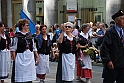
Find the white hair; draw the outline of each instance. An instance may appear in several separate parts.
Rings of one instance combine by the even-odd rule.
[[[39,27],[41,26],[38,24],[34,26],[36,27],[34,28]]]
[[[64,26],[68,25],[66,24],[70,24],[70,25],[73,29],[74,25],[74,24],[70,22],[68,22],[64,23]]]
[[[99,26],[104,26],[105,24],[104,23],[100,23]]]

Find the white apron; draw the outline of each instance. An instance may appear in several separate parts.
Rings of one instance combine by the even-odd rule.
[[[62,53],[62,80],[67,81],[73,81],[74,77],[75,63],[75,54],[70,53],[68,54]]]
[[[0,53],[0,77],[8,77],[10,70],[11,58],[10,54],[10,50],[4,49],[5,50],[1,50]]]
[[[82,69],[92,69],[91,59],[89,55],[83,55],[82,53],[82,60],[84,61],[84,65],[86,66],[82,67]]]
[[[82,58],[84,62],[84,64],[85,66],[81,68],[86,69],[92,69],[91,59],[89,55],[84,55],[82,54]],[[85,38],[88,39],[89,36],[87,32],[85,35],[82,31],[80,34],[81,35]],[[81,54],[82,52],[80,49]]]
[[[36,80],[36,74],[35,63],[34,56],[33,52],[29,51],[31,50],[27,50],[22,53],[17,53],[15,63],[15,82],[24,82]]]
[[[36,73],[39,74],[49,74],[50,70],[49,63],[49,55],[41,54],[40,54],[39,53],[40,61],[37,67],[36,68]]]

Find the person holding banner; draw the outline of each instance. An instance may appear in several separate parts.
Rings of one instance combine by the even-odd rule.
[[[4,83],[4,79],[7,78],[8,78],[10,67],[11,58],[9,57],[11,57],[10,54],[9,46],[10,44],[10,38],[8,37],[9,36],[4,33],[4,27],[5,29],[4,24],[5,23],[0,22],[0,77],[1,83]]]

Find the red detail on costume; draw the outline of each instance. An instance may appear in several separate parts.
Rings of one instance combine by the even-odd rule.
[[[80,66],[78,59],[79,57],[82,58],[81,54],[82,55],[82,53],[80,53],[80,48],[77,53],[77,51],[76,64],[78,65],[76,67],[77,68],[76,72],[77,72],[77,77],[82,77],[82,67]],[[84,62],[83,63],[84,63]],[[85,64],[84,65],[85,65]]]
[[[90,69],[82,69],[81,73],[81,75],[82,73],[81,78],[90,78],[88,79],[92,78],[92,70]]]
[[[77,63],[76,67],[77,69],[76,68],[77,76],[77,77],[81,77],[81,72],[82,68],[79,63],[78,61],[78,57],[76,57],[76,65]]]
[[[76,71],[77,77],[86,78],[92,78],[92,70],[90,69],[82,69],[82,68],[79,63],[78,61],[78,57],[81,57],[82,53],[81,55],[80,51],[78,51],[78,54],[76,58],[76,62],[77,66],[76,65],[77,70]],[[84,63],[84,65],[85,65],[85,64]]]
[[[44,46],[46,49],[47,40],[44,40]]]

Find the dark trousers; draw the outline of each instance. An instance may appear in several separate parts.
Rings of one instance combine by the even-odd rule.
[[[112,69],[107,68],[109,67],[104,67],[104,78],[103,83],[114,83],[116,80],[116,83],[123,83],[124,81],[124,67]]]

